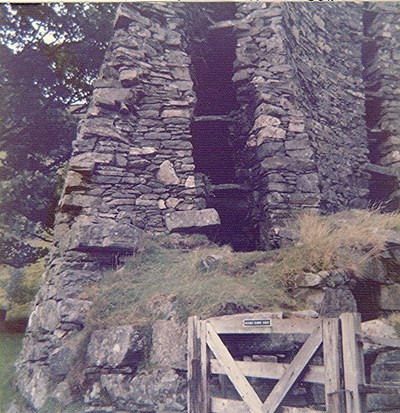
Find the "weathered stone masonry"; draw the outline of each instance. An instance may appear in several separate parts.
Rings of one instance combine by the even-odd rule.
[[[392,177],[398,161],[397,80],[398,76],[398,5],[268,3],[232,3],[227,6],[197,3],[136,3],[120,6],[114,31],[86,118],[80,124],[56,221],[54,246],[29,324],[22,354],[18,363],[18,388],[32,409],[41,409],[49,395],[65,401],[73,391],[65,380],[75,353],[74,335],[84,327],[92,303],[82,298],[84,288],[99,281],[104,273],[137,249],[142,231],[153,233],[202,230],[224,243],[237,232],[233,244],[237,249],[268,248],[284,245],[291,237],[282,227],[297,209],[312,208],[326,213],[352,207],[365,207],[368,202],[368,186],[374,192],[379,185],[374,175],[370,185],[370,160],[391,168]],[[126,411],[176,412],[185,410],[185,375],[182,360],[165,362],[160,370],[137,373],[138,361],[143,355],[146,344],[133,326],[126,326],[92,336],[86,387],[79,390],[86,393],[87,412],[114,412],[122,408]],[[96,345],[111,348],[115,337],[135,343],[135,350],[98,360],[94,355]],[[142,390],[153,383],[168,383],[167,391],[153,386],[145,401]],[[393,186],[388,192],[396,198],[397,180],[391,177]],[[365,111],[377,121],[379,131],[375,130]],[[365,57],[366,43],[376,53]],[[224,73],[216,73],[216,62],[224,68]],[[152,340],[157,343],[158,329],[154,329]],[[379,177],[389,171],[381,166]],[[178,335],[179,326],[169,327]],[[374,156],[368,159],[369,145]]]
[[[235,80],[241,105],[238,117],[238,134],[245,143],[245,149],[242,153],[242,163],[245,176],[247,167],[251,166],[250,184],[255,190],[253,194],[254,212],[259,210],[254,220],[259,229],[263,247],[279,244],[279,235],[282,225],[294,211],[305,207],[318,208],[324,211],[335,211],[348,207],[365,207],[368,191],[368,174],[363,171],[368,152],[365,129],[361,55],[362,25],[362,10],[357,5],[337,5],[334,12],[329,8],[316,5],[283,4],[269,5],[241,4],[238,16],[244,21],[239,27]]]
[[[371,3],[365,5],[365,39],[364,50],[366,106],[367,123],[371,162],[388,168],[391,174],[384,174],[376,172],[371,187],[372,199],[377,202],[388,202],[392,209],[399,207],[399,186],[398,173],[400,158],[400,140],[399,136],[400,126],[398,119],[399,110],[399,74],[400,56],[399,52],[400,42],[399,27],[400,9],[397,3]]]

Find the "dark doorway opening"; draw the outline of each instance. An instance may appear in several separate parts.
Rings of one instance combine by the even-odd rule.
[[[364,67],[364,79],[366,95],[365,110],[365,115],[368,137],[369,160],[372,165],[381,165],[381,160],[386,154],[383,148],[385,142],[389,136],[389,133],[381,128],[380,122],[384,108],[384,103],[378,92],[382,86],[381,76],[378,70],[373,69],[376,65],[377,54],[379,49],[377,42],[370,38],[369,30],[377,15],[375,11],[370,10],[365,6],[363,17],[364,31],[367,40],[363,43],[362,50],[362,59]],[[397,178],[388,174],[376,172],[371,172],[369,200],[371,206],[378,206],[385,211],[389,211],[398,208],[397,203],[391,200],[391,196],[398,186]]]
[[[352,292],[355,298],[357,305],[357,309],[361,316],[362,322],[379,318],[380,314],[379,305],[379,295],[380,287],[379,283],[374,282],[370,280],[359,280],[356,285]]]
[[[221,224],[211,236],[214,241],[220,244],[230,244],[236,251],[247,251],[255,249],[256,242],[253,234],[248,233],[247,216],[249,212],[249,205],[248,201],[249,191],[241,186],[236,179],[237,148],[233,146],[233,114],[239,107],[236,97],[236,89],[232,79],[236,54],[236,36],[232,27],[220,28],[213,28],[210,20],[207,27],[203,27],[201,35],[197,34],[190,47],[192,64],[191,68],[197,100],[194,112],[194,117],[191,127],[195,172],[207,175],[208,187],[207,207],[215,208],[219,213],[221,220]],[[235,3],[207,4],[203,9],[214,23],[226,20],[235,19],[236,7]]]
[[[195,162],[197,172],[201,172],[208,176],[212,184],[216,184],[231,183],[235,182],[235,171],[234,152],[229,143],[229,132],[227,123],[220,121],[201,121],[203,122],[193,122],[192,130],[193,155]]]

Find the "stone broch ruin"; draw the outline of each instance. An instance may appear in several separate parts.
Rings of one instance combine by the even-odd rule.
[[[121,4],[117,14],[114,32],[86,115],[79,126],[56,220],[54,245],[41,289],[28,325],[23,351],[18,363],[18,389],[32,410],[41,409],[49,395],[63,401],[72,396],[66,378],[74,352],[70,344],[75,334],[83,328],[92,302],[78,298],[83,288],[97,282],[119,259],[137,249],[141,231],[153,233],[204,233],[220,243],[230,243],[238,252],[287,246],[292,236],[283,226],[296,210],[311,208],[327,213],[350,208],[365,208],[370,203],[385,202],[392,209],[399,204],[400,122],[400,7],[398,3],[142,3]],[[133,326],[123,326],[91,335],[88,375],[93,378],[85,389],[86,412],[176,412],[185,410],[185,366],[182,354],[168,354],[170,367],[136,375],[137,363],[126,363],[143,352],[145,343]],[[162,340],[172,343],[179,334],[179,326],[172,324]],[[111,353],[118,337],[120,352]],[[126,341],[135,345],[124,353]],[[161,321],[156,335],[167,327]],[[398,353],[392,353],[393,362],[400,360]],[[400,292],[400,284],[395,284],[391,290]],[[153,334],[153,345],[159,343]]]

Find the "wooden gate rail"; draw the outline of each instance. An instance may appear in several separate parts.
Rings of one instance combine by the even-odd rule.
[[[360,331],[360,319],[358,314],[346,313],[337,318],[311,319],[279,319],[272,313],[257,313],[220,317],[204,320],[194,317],[189,318],[188,331],[188,376],[189,382],[188,409],[189,413],[286,413],[318,413],[314,409],[280,406],[283,400],[294,384],[300,380],[311,383],[324,384],[326,413],[366,413],[366,393],[400,394],[400,387],[371,385],[365,383],[365,376],[362,343],[367,342],[392,348],[400,348],[400,340],[390,340],[362,335]],[[301,333],[310,335],[290,364],[261,361],[239,361],[234,359],[219,336],[221,334],[269,334],[271,333],[288,334]],[[209,386],[210,374],[227,375],[243,401],[211,397]],[[278,380],[266,400],[262,402],[246,377]],[[310,361],[322,344],[323,350],[323,366],[309,365]],[[269,323],[260,327],[257,323],[268,318]]]

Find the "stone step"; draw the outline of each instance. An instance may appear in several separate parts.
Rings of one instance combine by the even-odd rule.
[[[393,168],[379,165],[373,164],[367,164],[365,169],[367,170],[365,171],[376,173],[383,175],[397,177],[399,176],[399,172],[396,172]]]
[[[209,25],[209,30],[216,30],[230,28],[234,27],[238,24],[242,23],[244,21],[240,20],[228,20],[224,21],[221,21],[210,26]]]
[[[195,116],[193,119],[194,122],[202,122],[217,121],[230,122],[234,119],[229,115],[202,115],[200,116]]]
[[[250,187],[247,186],[242,184],[226,183],[228,184],[221,184],[211,185],[211,190],[215,192],[216,191],[239,191],[248,192],[250,191]]]

